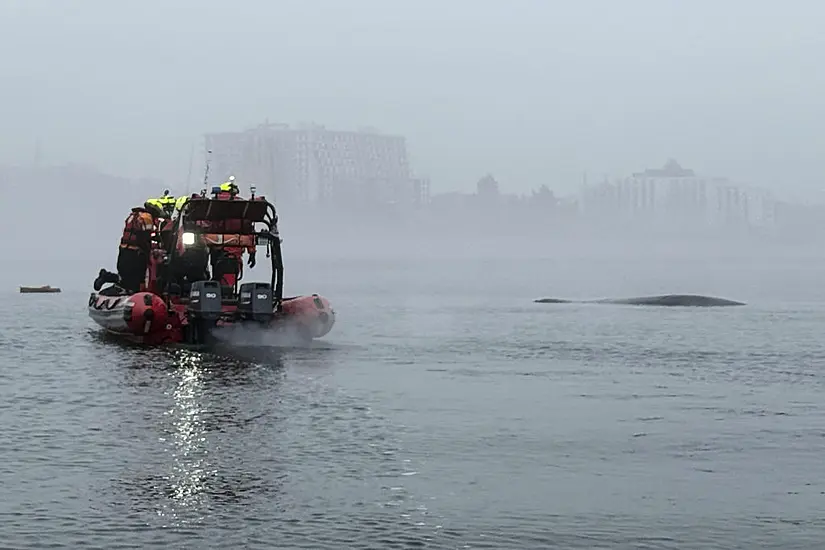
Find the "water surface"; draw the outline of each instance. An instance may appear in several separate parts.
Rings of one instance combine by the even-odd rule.
[[[320,292],[331,298],[340,322],[323,344],[311,349],[272,350],[231,358],[169,350],[148,350],[118,345],[100,337],[85,312],[85,288],[56,295],[5,294],[0,317],[1,398],[0,535],[8,547],[350,548],[816,548],[825,537],[825,407],[822,403],[825,313],[825,265],[717,263],[713,265],[591,261],[298,262],[290,266],[289,292]],[[530,303],[537,296],[592,298],[669,292],[706,293],[749,302],[748,307],[697,310],[594,305],[542,305]]]

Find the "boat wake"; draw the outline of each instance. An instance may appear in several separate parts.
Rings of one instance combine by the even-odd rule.
[[[217,344],[238,348],[307,348],[312,346],[313,341],[301,333],[298,326],[287,323],[275,330],[269,327],[253,325],[254,324],[222,326],[212,330],[210,335]]]

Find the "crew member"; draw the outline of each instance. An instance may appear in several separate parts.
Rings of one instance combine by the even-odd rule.
[[[170,274],[173,281],[181,287],[183,293],[187,294],[193,282],[209,279],[209,272],[207,268],[209,257],[209,252],[202,234],[198,232],[194,232],[195,242],[184,246],[183,240],[184,228],[179,226],[176,242],[176,253]]]
[[[174,204],[175,212],[179,215],[184,205],[188,201],[190,197],[184,196],[179,196],[175,201],[175,206]]]
[[[174,201],[173,213],[172,218],[177,219],[180,215],[183,209],[184,205],[188,202],[193,199],[199,199],[204,198],[203,194],[192,193],[191,195],[184,195],[177,197]]]
[[[221,199],[231,199],[238,195],[238,188],[235,182],[235,176],[229,176],[228,180],[219,186],[220,191],[216,196],[216,198]]]
[[[248,254],[248,266],[253,269],[256,264],[256,248],[253,235],[239,235],[237,244],[217,246],[211,246],[211,253],[212,279],[220,282],[222,286],[233,286],[242,275],[243,271],[243,253],[245,249]]]
[[[190,196],[181,196],[174,200],[171,216],[168,212],[168,207],[164,212],[165,219],[161,221],[160,233],[164,251],[168,254],[165,262],[159,266],[160,288],[166,288],[166,282],[178,284],[184,294],[188,293],[192,282],[209,279],[210,275],[207,266],[209,258],[209,252],[205,245],[203,237],[199,232],[195,232],[195,242],[188,245],[183,245],[183,236],[184,230],[178,221],[182,210],[187,201],[200,195],[194,194]],[[159,205],[161,199],[150,199],[147,203]]]
[[[176,200],[174,196],[171,196],[170,192],[167,188],[164,192],[162,196],[156,199],[155,199],[166,215],[167,218],[171,218],[175,210]]]
[[[120,242],[117,263],[117,274],[102,269],[94,284],[95,290],[99,290],[105,282],[117,283],[124,289],[133,293],[140,291],[141,284],[145,283],[146,272],[152,247],[152,235],[156,230],[158,221],[163,217],[164,213],[155,205],[147,201],[143,207],[136,207],[132,209],[124,224],[123,234]]]
[[[156,221],[157,229],[156,241],[160,243],[162,249],[168,253],[171,249],[174,240],[172,232],[173,228],[173,223],[172,218],[175,208],[175,199],[165,194],[164,197],[148,199],[145,204],[150,204],[156,209],[161,212],[161,217]]]
[[[239,242],[226,246],[211,246],[211,253],[212,279],[218,281],[224,286],[234,286],[238,278],[242,277],[243,263],[243,253],[245,249],[249,255],[248,266],[253,269],[256,264],[256,248],[253,235],[240,235]],[[222,234],[226,235],[244,233],[251,233],[251,223],[242,219],[235,219],[212,223],[209,231],[215,234]],[[221,184],[215,198],[219,200],[243,200],[238,194],[238,188],[234,176],[230,176],[227,181]]]

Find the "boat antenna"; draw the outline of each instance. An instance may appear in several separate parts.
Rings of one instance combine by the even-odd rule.
[[[210,164],[212,149],[207,150],[206,163],[203,181],[203,189],[202,194],[206,195],[205,194],[208,187],[208,177],[210,166]]]
[[[193,143],[190,150],[190,160],[186,180],[186,197],[190,196],[191,184],[191,179],[193,164],[194,156],[195,144]]]

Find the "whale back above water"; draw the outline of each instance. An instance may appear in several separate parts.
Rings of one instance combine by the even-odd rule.
[[[614,299],[584,300],[570,300],[555,298],[542,298],[534,300],[535,303],[555,304],[586,303],[628,305],[676,307],[719,307],[742,306],[746,303],[716,297],[684,294],[670,294],[668,295],[650,296]]]

